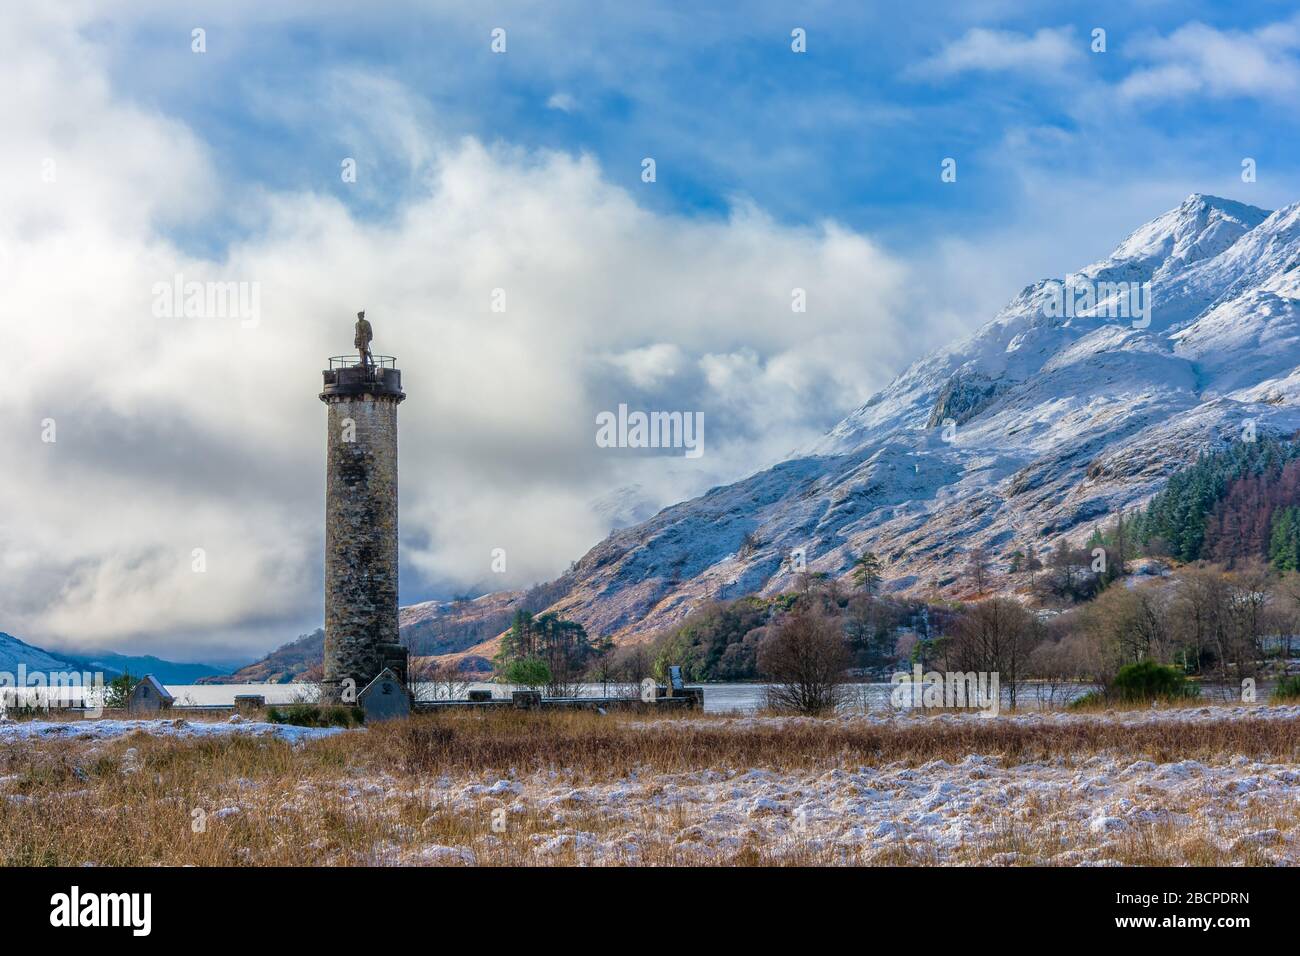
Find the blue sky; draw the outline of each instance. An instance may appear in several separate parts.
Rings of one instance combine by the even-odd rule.
[[[922,355],[974,331],[1024,286],[1101,259],[1134,229],[1199,191],[1272,208],[1300,199],[1295,103],[1300,97],[1300,15],[1283,3],[925,4],[635,4],[387,2],[87,0],[22,7],[0,33],[0,123],[8,138],[0,157],[0,323],[25,361],[0,381],[6,423],[25,441],[49,417],[61,434],[0,472],[0,497],[27,506],[0,519],[0,629],[48,646],[105,647],[184,659],[256,654],[320,624],[321,362],[349,348],[354,311],[368,309],[379,351],[401,357],[409,397],[402,407],[402,601],[525,586],[554,577],[610,531],[610,514],[637,517],[767,467],[813,441]],[[619,406],[704,413],[707,451],[700,459],[626,458],[594,444],[594,417]],[[180,274],[193,281],[242,283],[260,293],[260,321],[156,316],[150,291]],[[212,557],[202,577],[190,571],[196,545]],[[510,554],[508,573],[488,567],[495,548]],[[807,313],[791,310],[792,289],[807,290]],[[656,160],[657,182],[641,182],[643,158]],[[791,51],[793,29],[806,30],[807,53]],[[343,182],[340,162],[356,159],[357,182]],[[506,30],[506,53],[491,52],[493,29]],[[488,307],[496,289],[509,293],[506,313]],[[939,179],[946,157],[957,160],[956,182]],[[1091,52],[1093,29],[1106,30],[1106,52]],[[1242,159],[1254,159],[1258,180],[1242,182]],[[205,29],[206,53],[192,52],[193,29]]]
[[[1288,201],[1295,182],[1295,9],[1288,4],[1103,3],[1099,4],[927,4],[924,15],[894,4],[863,11],[846,4],[742,4],[700,12],[695,4],[657,3],[614,9],[562,3],[473,5],[395,4],[361,12],[350,3],[322,16],[243,9],[235,20],[181,10],[99,28],[114,35],[113,81],[131,98],[192,121],[216,154],[223,177],[277,189],[329,187],[361,216],[389,215],[417,183],[406,157],[344,135],[325,91],[332,76],[350,69],[388,78],[402,86],[444,136],[468,135],[521,147],[591,153],[610,179],[651,208],[689,216],[723,215],[737,199],[749,199],[785,223],[813,223],[828,217],[908,249],[941,235],[979,232],[1027,216],[1025,205],[1171,180],[1171,190],[1193,180],[1263,205]],[[346,190],[336,175],[339,152],[355,155],[372,190]],[[1258,56],[1260,69],[1216,86],[1220,56],[1240,62]],[[176,37],[206,22],[208,53],[198,61]],[[1124,84],[1173,68],[1189,72],[1127,97]],[[641,188],[640,161],[649,155],[659,164],[656,188]],[[1237,176],[1244,155],[1257,159],[1261,177],[1247,188]],[[947,156],[958,160],[958,183],[939,183],[939,163]],[[1143,214],[1155,215],[1181,196],[1153,193]],[[807,30],[807,53],[792,53],[790,30]],[[506,30],[506,54],[491,53],[490,32]],[[1092,30],[1106,30],[1106,52],[1092,52]],[[219,233],[209,228],[191,241],[212,243]]]

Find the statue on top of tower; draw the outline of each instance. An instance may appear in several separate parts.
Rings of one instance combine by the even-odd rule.
[[[357,320],[355,332],[354,346],[359,350],[362,367],[369,367],[373,365],[370,347],[373,337],[373,332],[370,324],[365,318],[364,310],[357,313]]]

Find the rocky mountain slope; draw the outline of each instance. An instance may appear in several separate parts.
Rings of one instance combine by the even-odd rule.
[[[618,641],[642,639],[710,598],[779,591],[792,585],[791,551],[803,548],[809,569],[843,576],[861,551],[873,549],[887,562],[886,581],[896,590],[951,589],[966,551],[981,545],[1003,561],[1017,547],[1043,552],[1061,536],[1083,536],[1103,515],[1138,505],[1203,449],[1253,434],[1293,434],[1300,424],[1300,203],[1272,213],[1229,200],[1195,195],[1124,239],[1109,257],[1060,279],[1034,282],[972,336],[915,363],[813,445],[765,471],[670,508],[637,525],[613,532],[557,583],[565,592],[553,608]],[[1127,291],[1150,295],[1149,315],[1124,310]],[[1062,308],[1066,292],[1077,309]]]
[[[614,531],[559,579],[531,592],[502,593],[456,606],[435,602],[403,610],[403,632],[419,640],[418,654],[489,656],[514,607],[548,607],[622,643],[643,640],[709,599],[780,592],[793,584],[792,552],[802,550],[809,570],[845,576],[857,555],[870,548],[886,561],[886,586],[896,590],[954,592],[966,552],[980,545],[1003,564],[1015,548],[1044,553],[1060,538],[1083,538],[1102,517],[1143,503],[1175,471],[1209,448],[1256,434],[1293,435],[1300,427],[1300,202],[1273,213],[1230,200],[1196,195],[1135,231],[1106,258],[1066,276],[1032,283],[972,336],[920,359],[811,446],[764,471]]]
[[[201,678],[195,683],[208,684],[247,683],[287,683],[298,680],[305,681],[320,680],[323,676],[322,668],[324,645],[324,631],[322,627],[311,633],[303,635],[276,649],[262,658],[226,675],[217,675]]]

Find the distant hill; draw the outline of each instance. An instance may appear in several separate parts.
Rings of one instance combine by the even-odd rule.
[[[103,672],[108,679],[128,672],[136,677],[151,673],[164,683],[181,684],[195,683],[202,677],[220,674],[222,669],[207,664],[173,662],[149,655],[137,656],[108,652],[95,652],[91,654],[52,652],[29,644],[9,634],[0,632],[0,670],[16,675],[19,666],[24,664],[28,672],[41,671]]]
[[[1300,434],[1300,202],[1273,212],[1223,198],[1195,194],[1134,231],[1105,258],[1063,276],[1032,282],[974,334],[924,356],[815,442],[766,470],[641,518],[637,489],[620,489],[597,506],[617,529],[553,581],[530,590],[492,594],[467,602],[430,602],[401,609],[401,632],[413,655],[480,663],[492,656],[515,610],[552,611],[622,645],[644,641],[711,601],[749,595],[774,596],[795,587],[797,570],[790,555],[802,553],[808,571],[847,579],[859,554],[873,550],[886,565],[885,587],[898,593],[963,595],[960,570],[977,547],[1005,570],[1018,550],[1045,559],[1060,542],[1080,543],[1106,518],[1144,506],[1173,476],[1205,456],[1238,443]],[[1240,530],[1230,522],[1253,506],[1257,533],[1271,511],[1245,499],[1257,490],[1244,486],[1224,505],[1210,542],[1236,548]],[[1300,565],[1300,531],[1289,530],[1294,563]],[[1202,524],[1181,516],[1176,525],[1200,533]]]
[[[20,665],[24,665],[28,671],[46,671],[83,670],[80,664],[69,658],[49,652],[26,643],[6,633],[0,632],[0,670],[15,675]]]
[[[273,651],[264,658],[226,675],[216,674],[207,676],[195,682],[216,684],[235,683],[288,683],[299,680],[306,681],[320,680],[324,646],[324,629],[318,629],[312,633],[303,635]]]
[[[109,673],[129,673],[135,676],[153,675],[165,684],[196,684],[203,678],[222,674],[224,669],[201,663],[173,662],[150,655],[137,656],[103,652],[90,656],[73,656],[69,659],[85,664],[81,669]]]
[[[399,608],[400,639],[409,649],[413,659],[440,657],[456,659],[465,670],[490,671],[490,663],[481,651],[491,651],[493,640],[508,628],[517,609],[539,610],[554,600],[555,595],[547,585],[525,591],[496,593],[478,598],[449,601],[431,601]],[[274,650],[262,659],[224,676],[202,678],[198,683],[282,683],[319,680],[323,674],[324,630],[318,629]]]

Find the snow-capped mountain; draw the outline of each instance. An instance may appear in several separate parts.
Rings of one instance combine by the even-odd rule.
[[[802,548],[809,569],[844,575],[859,552],[873,549],[887,562],[886,580],[895,588],[949,587],[966,550],[980,544],[1004,559],[1015,547],[1045,551],[1061,536],[1083,536],[1100,517],[1141,503],[1200,451],[1250,432],[1292,434],[1300,422],[1300,203],[1273,213],[1229,200],[1194,194],[1178,207],[1136,230],[1107,258],[1064,277],[1032,283],[970,338],[920,359],[812,446],[767,470],[664,510],[642,523],[616,531],[585,555],[560,583],[566,594],[553,606],[598,633],[633,640],[678,620],[705,599],[781,591],[791,585],[791,552]]]

